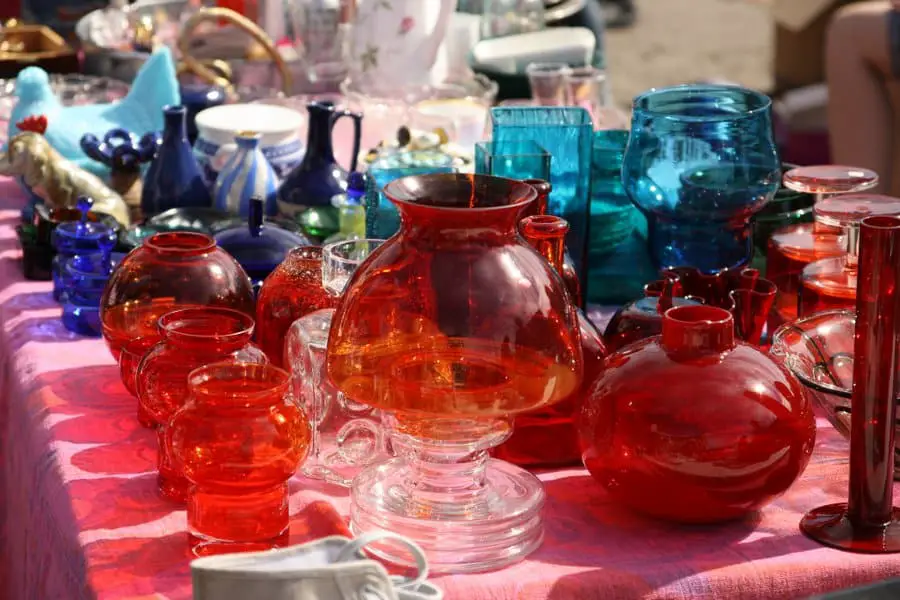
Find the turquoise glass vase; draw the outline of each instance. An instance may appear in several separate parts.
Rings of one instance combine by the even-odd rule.
[[[561,217],[569,222],[570,228],[566,241],[566,245],[573,259],[576,271],[581,281],[583,293],[589,294],[586,270],[589,234],[590,185],[593,124],[589,113],[581,107],[550,107],[511,106],[491,108],[492,137],[494,144],[533,141],[552,156],[550,181],[552,188],[548,203],[548,214]]]
[[[761,93],[739,87],[718,85],[685,85],[648,91],[634,99],[631,130],[622,168],[623,183],[630,198],[648,218],[651,254],[658,268],[692,266],[705,273],[714,273],[724,269],[739,269],[749,262],[752,250],[751,217],[774,197],[780,182],[780,166],[772,130],[771,99]]]
[[[622,184],[621,170],[629,132],[624,130],[601,130],[594,133],[591,160],[590,236],[588,243],[588,303],[605,305],[620,304],[643,295],[644,285],[658,278],[658,272],[653,263],[649,251],[647,219],[630,200]]]

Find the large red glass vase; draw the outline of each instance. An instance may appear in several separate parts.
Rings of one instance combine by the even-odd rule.
[[[232,309],[213,307],[195,307],[173,311],[160,318],[158,325],[163,339],[151,348],[140,362],[136,377],[136,391],[142,411],[152,419],[157,428],[158,441],[158,483],[163,495],[173,500],[184,501],[187,490],[187,481],[179,470],[174,466],[165,441],[169,422],[175,412],[185,404],[189,396],[188,377],[191,371],[204,365],[229,360],[256,363],[267,363],[266,354],[250,343],[254,327],[253,318]]]
[[[272,363],[283,368],[290,368],[284,361],[284,350],[286,334],[292,323],[301,317],[317,310],[334,307],[340,296],[326,292],[322,282],[322,248],[310,246],[296,248],[290,251],[285,259],[265,280],[258,296],[256,309],[257,341]]]
[[[250,279],[239,264],[207,235],[189,232],[168,232],[154,235],[125,257],[110,276],[100,302],[100,314],[103,336],[114,357],[119,363],[123,384],[132,394],[136,394],[135,380],[138,364],[148,350],[161,339],[158,323],[161,316],[178,308],[194,306],[217,306],[235,309],[252,317],[254,313],[254,295]],[[144,426],[153,427],[153,419],[139,410],[138,417]]]
[[[722,308],[701,305],[670,308],[662,318],[662,334],[627,346],[607,358],[604,372],[594,384],[580,416],[579,429],[585,467],[613,498],[637,511],[666,520],[688,523],[706,523],[734,519],[761,507],[786,490],[805,469],[816,439],[813,411],[801,383],[783,366],[753,346],[736,340],[732,315]]]
[[[584,364],[584,381],[576,392],[564,400],[548,408],[517,416],[511,437],[494,451],[494,457],[522,466],[531,468],[561,466],[581,463],[581,454],[575,429],[574,418],[592,382],[599,376],[607,353],[601,335],[582,311],[578,308],[578,320]],[[559,217],[547,215],[528,216],[520,222],[519,229],[521,234],[554,268],[558,273],[563,274],[565,239],[568,229],[567,221]],[[567,284],[567,288],[572,295],[572,288]]]
[[[509,438],[513,416],[553,405],[571,396],[582,383],[583,363],[576,310],[562,280],[549,263],[516,233],[520,214],[536,198],[534,188],[522,182],[482,175],[435,174],[401,178],[385,186],[385,194],[399,208],[401,230],[369,255],[353,275],[333,318],[326,354],[327,371],[338,389],[353,401],[381,409],[396,458],[368,468],[355,477],[351,492],[351,526],[356,533],[387,530],[411,537],[426,550],[432,568],[445,572],[480,571],[497,568],[522,559],[543,540],[540,512],[544,496],[540,482],[526,471],[488,456],[488,451]],[[376,545],[374,551],[396,563],[409,564],[408,554],[386,545]]]
[[[172,418],[169,440],[176,467],[182,469],[190,484],[187,501],[187,522],[195,553],[264,549],[286,544],[289,524],[288,481],[307,454],[310,440],[310,426],[305,414],[293,400],[289,390],[290,378],[287,372],[271,365],[228,362],[203,366],[189,375],[190,399]]]

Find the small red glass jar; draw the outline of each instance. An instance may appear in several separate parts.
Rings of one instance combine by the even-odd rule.
[[[583,382],[576,392],[557,404],[537,411],[517,415],[511,437],[493,451],[495,457],[520,466],[532,468],[562,466],[580,463],[581,454],[573,420],[591,384],[600,374],[607,352],[601,335],[579,308],[577,314],[584,365],[584,375]],[[559,217],[540,214],[524,218],[519,225],[520,234],[563,276],[565,237],[569,228],[567,222]],[[568,285],[570,295],[574,292]]]
[[[268,364],[228,362],[208,365],[191,372],[188,379],[191,395],[187,403],[174,416],[170,424],[169,440],[172,455],[190,483],[187,500],[188,527],[195,553],[200,554],[222,547],[235,551],[270,548],[286,543],[289,524],[288,481],[307,455],[310,441],[310,429],[307,417],[289,394],[290,376],[286,371]]]
[[[119,363],[123,383],[132,395],[136,393],[135,377],[138,365],[144,354],[160,340],[159,318],[172,310],[193,306],[218,306],[235,309],[252,317],[254,313],[254,295],[250,279],[239,264],[207,235],[190,232],[167,232],[153,235],[121,261],[111,275],[101,299],[100,314],[103,336],[114,357]],[[154,421],[139,411],[138,417],[142,424],[150,428]]]
[[[712,523],[736,518],[760,508],[785,491],[805,469],[813,449],[816,431],[812,408],[800,382],[779,363],[755,347],[735,340],[734,321],[729,311],[712,306],[699,305],[670,308],[663,316],[662,334],[627,346],[607,358],[603,374],[595,381],[584,404],[578,425],[584,463],[592,475],[616,500],[637,511],[666,520],[688,523]]]
[[[257,333],[257,341],[273,365],[285,368],[284,357],[284,347],[286,334],[292,323],[301,317],[317,310],[335,307],[339,297],[326,291],[322,282],[322,248],[310,246],[292,249],[285,260],[265,279],[258,297],[256,311]]]
[[[140,362],[136,378],[136,391],[143,413],[149,416],[157,427],[158,439],[158,483],[163,495],[175,501],[184,501],[187,491],[187,481],[179,470],[174,467],[165,439],[172,415],[185,404],[189,396],[188,375],[195,369],[208,364],[229,360],[263,364],[267,362],[266,355],[250,343],[254,328],[253,319],[241,312],[220,307],[193,307],[170,312],[160,318],[159,324],[162,340],[150,349]]]

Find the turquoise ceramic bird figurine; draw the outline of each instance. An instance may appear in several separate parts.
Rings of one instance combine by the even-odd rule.
[[[139,136],[163,130],[163,106],[180,104],[180,96],[174,63],[170,50],[162,47],[149,57],[138,73],[128,94],[118,102],[64,106],[52,90],[48,74],[41,68],[29,67],[21,71],[16,79],[15,93],[18,99],[9,121],[8,139],[12,139],[20,131],[15,124],[30,116],[44,115],[48,121],[44,136],[56,151],[79,167],[102,176],[107,174],[108,167],[87,157],[81,149],[80,141],[86,133],[101,137],[110,129],[124,129]]]

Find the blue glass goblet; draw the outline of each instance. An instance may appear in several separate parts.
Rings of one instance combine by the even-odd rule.
[[[779,187],[780,169],[771,123],[771,100],[766,95],[740,87],[713,85],[686,85],[648,91],[634,99],[632,124],[622,170],[623,184],[631,200],[648,217],[650,251],[658,267],[691,266],[709,274],[727,268],[737,268],[749,262],[752,249],[750,218],[772,198]]]

